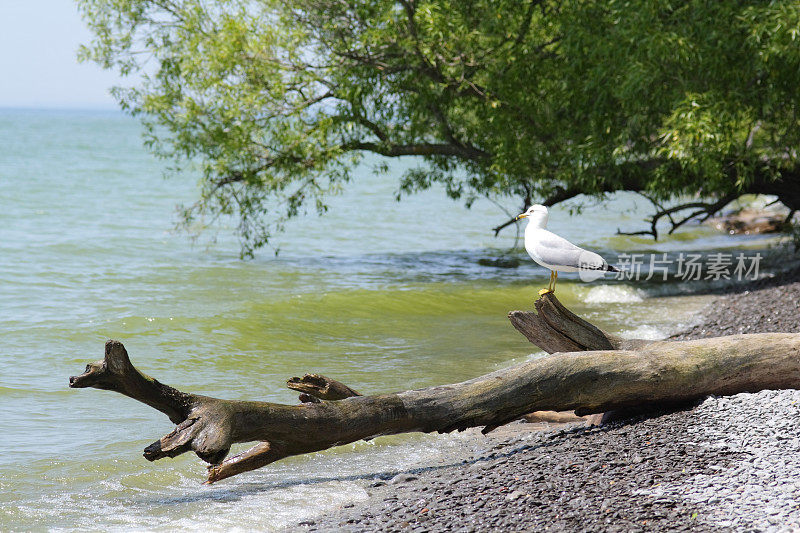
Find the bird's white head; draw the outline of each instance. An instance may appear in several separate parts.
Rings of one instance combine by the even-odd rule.
[[[515,220],[527,218],[529,219],[529,224],[539,228],[545,228],[548,220],[548,210],[546,206],[536,204],[531,206],[523,213],[517,216]]]

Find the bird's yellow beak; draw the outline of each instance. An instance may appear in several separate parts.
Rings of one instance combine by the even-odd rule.
[[[529,216],[525,213],[519,214],[521,215],[516,216],[514,220],[517,221],[521,219],[527,218]]]

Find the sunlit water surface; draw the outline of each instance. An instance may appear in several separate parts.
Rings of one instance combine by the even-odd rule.
[[[363,392],[384,392],[458,381],[540,355],[505,319],[509,309],[530,308],[536,291],[547,283],[547,273],[516,251],[523,264],[515,270],[480,266],[477,260],[505,255],[514,243],[513,229],[495,239],[489,230],[506,216],[487,200],[467,210],[436,189],[395,203],[396,176],[413,161],[393,161],[391,176],[374,177],[366,165],[325,217],[310,216],[293,223],[279,239],[280,256],[264,250],[252,261],[240,261],[238,245],[224,227],[216,244],[193,245],[185,234],[173,233],[175,205],[196,199],[196,175],[163,179],[164,165],[143,150],[136,121],[115,113],[0,111],[0,353],[0,530],[74,530],[267,529],[293,523],[367,496],[360,479],[445,462],[466,437],[413,435],[384,438],[290,459],[212,486],[201,486],[205,468],[193,454],[149,464],[140,451],[173,427],[162,414],[120,395],[103,391],[67,389],[67,377],[81,372],[86,363],[101,358],[106,338],[122,339],[136,365],[158,379],[185,390],[234,399],[256,399],[294,403],[297,397],[282,385],[288,377],[311,371],[330,375]],[[634,337],[659,338],[695,319],[707,296],[663,297],[693,291],[684,285],[602,280],[589,284],[562,275],[557,292],[564,303],[612,332]],[[578,217],[556,207],[551,214],[551,229],[613,258],[619,250],[678,251],[737,245],[764,246],[763,240],[736,241],[705,229],[694,229],[653,247],[651,240],[614,236],[615,229],[639,230],[647,207],[622,194],[604,207],[590,208]]]

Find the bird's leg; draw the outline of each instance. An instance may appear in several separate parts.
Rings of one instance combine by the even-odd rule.
[[[558,277],[558,273],[557,271],[553,271],[553,281],[552,285],[551,292],[555,293],[555,288],[557,281]]]
[[[552,287],[554,278],[554,271],[550,271],[550,281],[548,285],[548,288],[544,289],[541,289],[538,294],[541,296],[550,292],[554,292]]]

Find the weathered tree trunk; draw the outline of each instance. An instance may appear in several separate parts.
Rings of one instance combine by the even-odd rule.
[[[302,393],[300,406],[251,401],[230,401],[181,392],[139,372],[132,364],[121,342],[107,341],[104,360],[88,365],[84,373],[70,378],[70,387],[91,387],[116,391],[163,411],[178,427],[146,448],[143,455],[150,461],[192,451],[209,464],[208,484],[268,464],[283,458],[383,435],[411,432],[445,432],[483,426],[484,433],[533,411],[574,411],[580,415],[651,403],[689,401],[707,396],[800,386],[800,334],[757,334],[678,342],[625,342],[610,336],[570,313],[550,294],[537,303],[541,315],[514,312],[510,315],[515,327],[537,339],[537,344],[547,351],[570,351],[509,367],[465,382],[390,394],[362,396],[345,385],[315,374],[289,380],[287,386]],[[242,454],[225,459],[233,442],[261,442]]]

